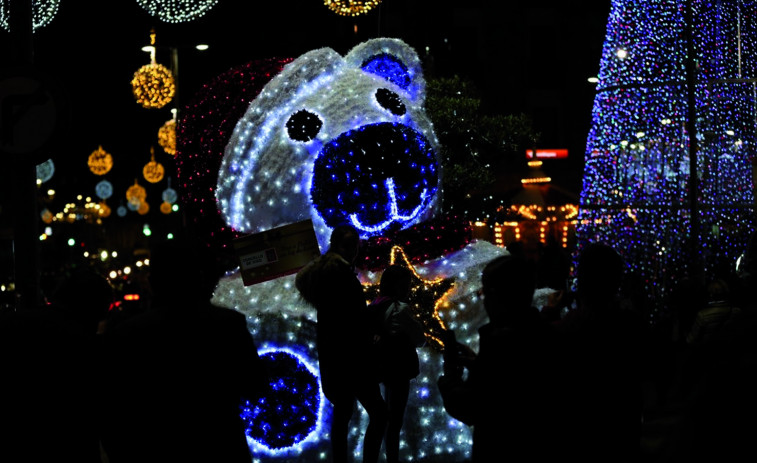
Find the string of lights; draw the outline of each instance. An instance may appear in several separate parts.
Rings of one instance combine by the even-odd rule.
[[[592,111],[593,122],[588,136],[577,235],[577,252],[590,241],[606,241],[625,257],[630,270],[639,275],[658,308],[680,278],[733,267],[754,227],[754,199],[752,169],[755,155],[757,104],[755,80],[757,26],[756,1],[691,1],[685,2],[613,0],[601,59],[596,94]],[[695,55],[687,62],[689,36]]]

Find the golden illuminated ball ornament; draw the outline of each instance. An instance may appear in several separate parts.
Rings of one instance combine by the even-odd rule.
[[[139,204],[143,202],[146,198],[146,192],[145,188],[138,184],[137,180],[135,178],[135,183],[127,189],[126,193],[126,197],[127,201],[131,204]]]
[[[101,145],[91,153],[88,158],[88,164],[90,171],[96,175],[103,175],[109,172],[113,166],[113,160],[112,155],[104,150]]]
[[[172,212],[172,204],[168,202],[164,201],[163,201],[160,206],[160,211],[164,214],[168,214]]]
[[[146,215],[149,211],[150,209],[149,204],[145,201],[143,201],[140,205],[137,210],[138,214],[142,215]]]
[[[401,246],[395,245],[390,252],[390,265],[399,265],[410,270],[412,274],[412,282],[411,293],[408,300],[412,315],[424,326],[424,333],[428,344],[440,353],[443,349],[443,333],[447,329],[439,314],[439,310],[446,301],[454,286],[454,282],[452,278],[423,279],[417,272]],[[367,284],[364,288],[367,297],[370,301],[379,295],[379,282],[372,284]]]
[[[143,175],[146,180],[151,183],[156,183],[162,180],[164,176],[165,170],[162,164],[159,163],[155,160],[154,149],[155,148],[151,147],[151,161],[146,164],[143,169]]]
[[[50,210],[46,208],[41,211],[40,215],[42,220],[45,224],[49,224],[51,223],[53,219],[53,215]]]
[[[357,16],[367,12],[379,4],[381,0],[324,0],[324,4],[332,11],[342,16]]]
[[[105,201],[101,201],[99,204],[98,214],[99,212],[100,217],[106,218],[110,216],[112,211]]]
[[[151,62],[136,71],[131,82],[134,97],[139,104],[144,107],[149,109],[154,108],[162,108],[172,100],[176,91],[176,86],[174,77],[170,70],[164,66],[156,62],[155,57],[155,34],[153,30],[151,33]]]
[[[171,72],[163,65],[156,63],[151,63],[141,67],[134,75],[131,83],[134,96],[137,102],[145,108],[162,108],[172,100],[175,94],[175,81]]]
[[[172,156],[176,154],[176,119],[172,119],[165,122],[158,132],[158,142],[166,153]]]

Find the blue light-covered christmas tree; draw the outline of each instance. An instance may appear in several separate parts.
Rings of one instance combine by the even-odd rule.
[[[701,1],[641,0],[613,0],[611,6],[601,60],[591,128],[588,136],[578,230],[578,252],[587,242],[604,241],[614,246],[625,258],[631,271],[640,277],[657,308],[663,307],[667,295],[681,278],[712,274],[726,268],[733,268],[754,227],[753,166],[756,148],[757,93],[756,78],[757,56],[757,2],[742,0]]]

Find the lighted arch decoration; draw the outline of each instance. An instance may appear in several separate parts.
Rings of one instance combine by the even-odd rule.
[[[343,16],[356,16],[364,14],[378,5],[381,0],[324,0],[324,5],[328,7],[332,11],[337,14]]]
[[[60,2],[60,0],[32,0],[32,30],[34,31],[49,24],[53,19],[57,13]],[[10,6],[11,0],[2,0],[0,7],[0,24],[6,31],[10,32],[10,26],[9,22],[10,14]]]
[[[177,23],[188,22],[203,16],[217,4],[219,0],[137,0],[137,3],[152,16],[164,22],[171,23]]]

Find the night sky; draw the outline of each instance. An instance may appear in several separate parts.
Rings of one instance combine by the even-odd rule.
[[[342,55],[364,40],[380,36],[400,38],[416,49],[424,62],[426,77],[459,75],[474,80],[482,98],[482,111],[500,114],[527,113],[542,136],[537,148],[569,148],[569,159],[552,161],[544,167],[555,183],[578,194],[580,190],[584,146],[590,123],[594,87],[585,80],[597,72],[610,2],[554,2],[534,1],[522,3],[493,1],[383,0],[376,9],[357,17],[343,17],[332,12],[318,0],[278,1],[273,2],[220,0],[207,14],[190,22],[168,23],[153,17],[134,0],[105,1],[89,0],[61,0],[58,12],[50,24],[35,31],[32,41],[34,67],[59,85],[61,98],[69,107],[68,117],[60,123],[62,135],[48,152],[56,167],[56,175],[44,186],[59,191],[56,201],[68,201],[77,194],[94,196],[94,186],[105,177],[114,185],[114,196],[107,201],[114,210],[123,200],[125,190],[137,180],[148,189],[148,197],[153,198],[150,214],[160,216],[158,199],[167,182],[151,185],[142,178],[142,168],[150,159],[150,148],[155,148],[156,160],[165,166],[167,177],[174,177],[174,158],[164,153],[157,141],[157,130],[172,117],[170,109],[187,103],[201,86],[232,67],[257,59],[296,57],[314,48],[331,47]],[[135,102],[130,83],[135,71],[150,61],[150,55],[140,49],[149,43],[151,29],[156,32],[157,62],[171,68],[171,47],[178,51],[178,94],[174,101],[161,109],[145,109]],[[87,158],[99,145],[114,156],[114,168],[102,178],[89,172]],[[24,54],[19,52],[8,32],[0,29],[0,46],[5,64]],[[200,42],[211,47],[202,53],[193,48]]]

